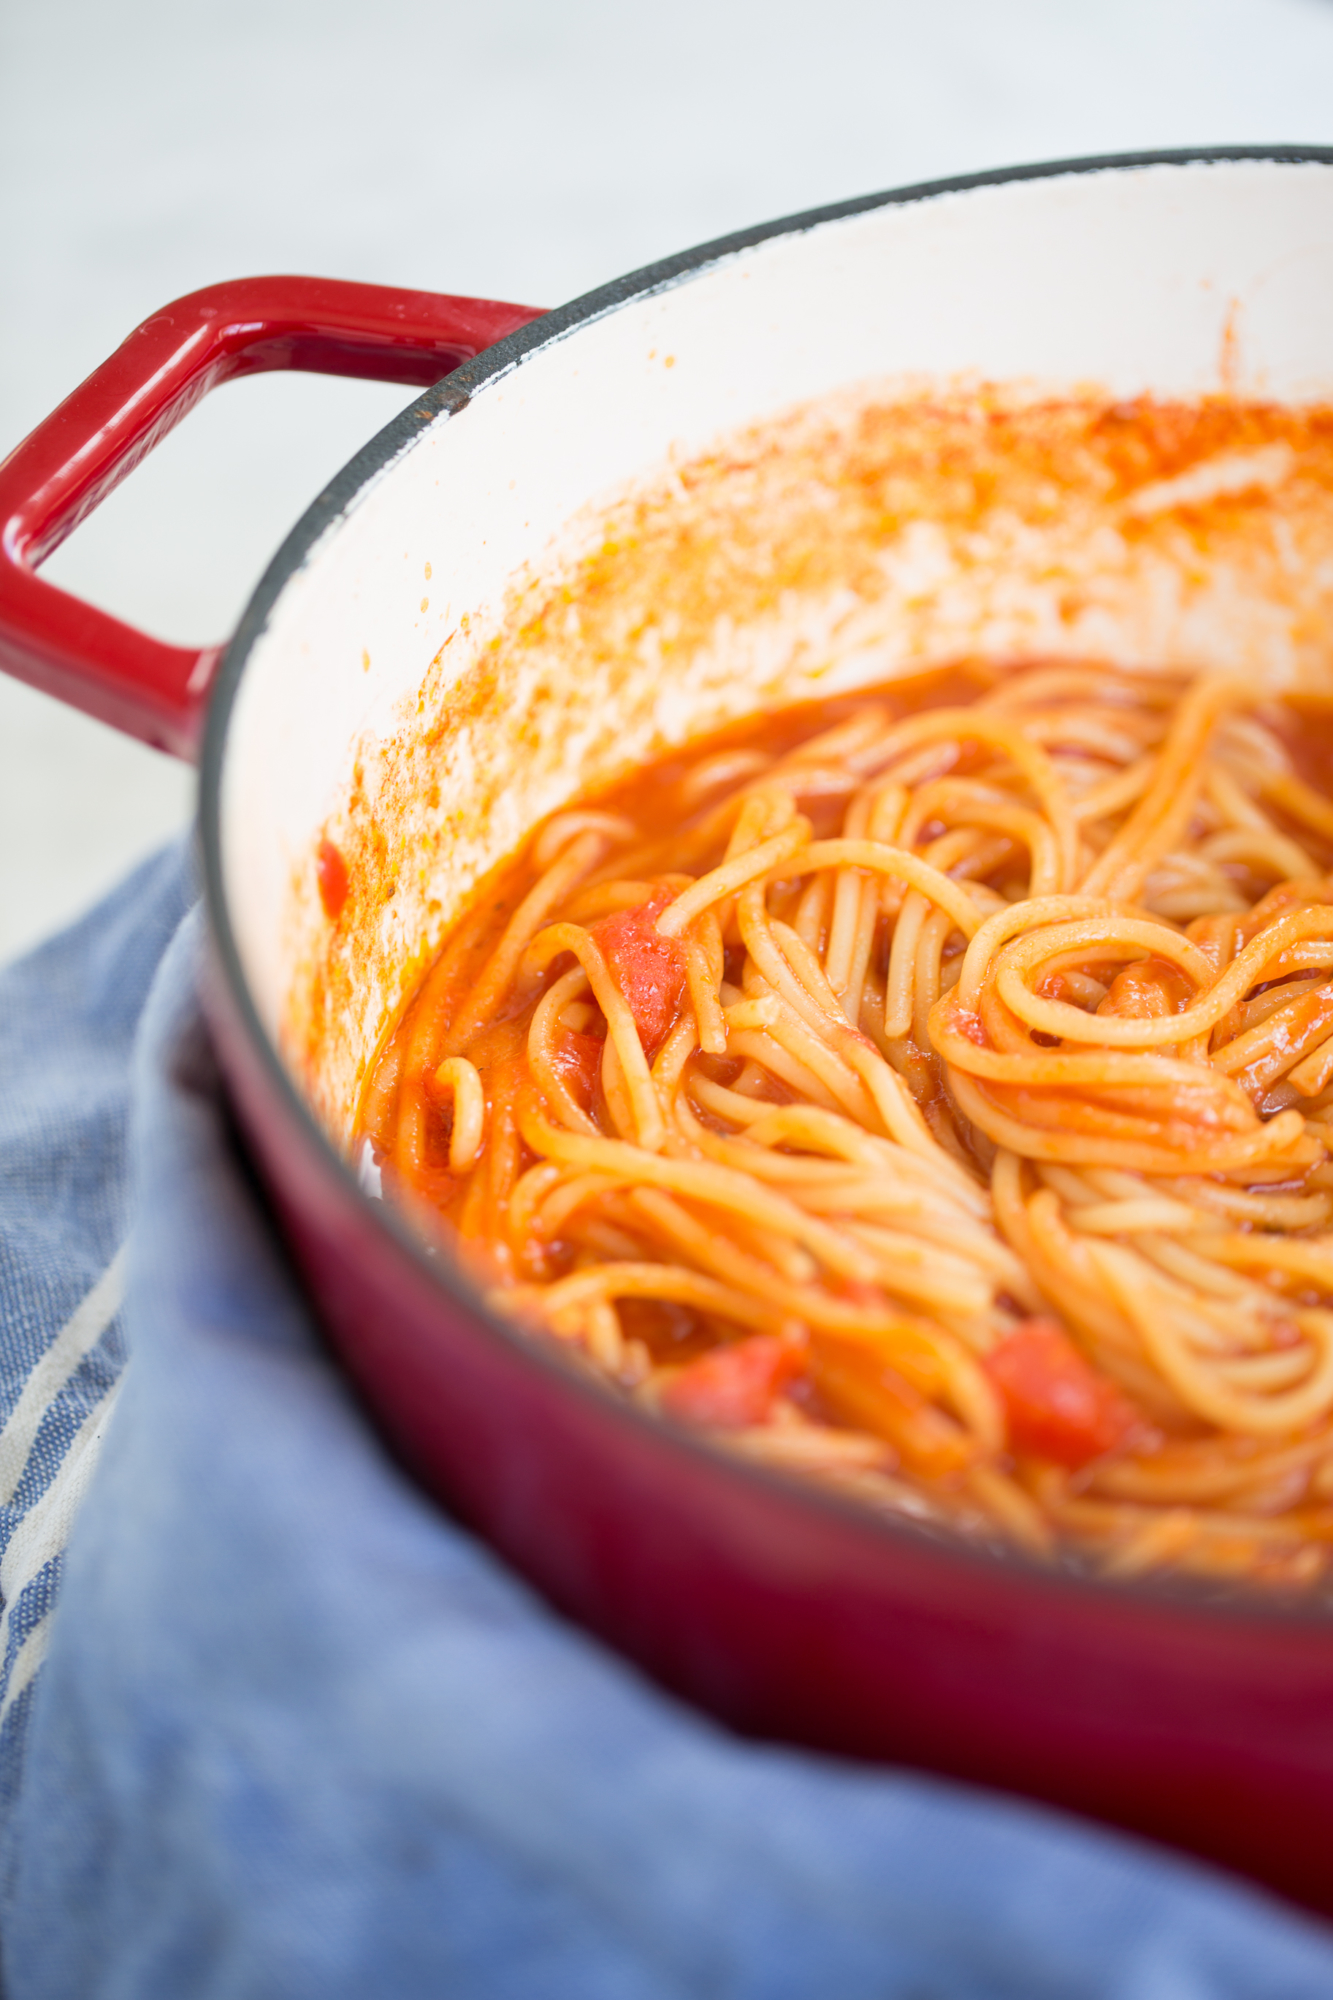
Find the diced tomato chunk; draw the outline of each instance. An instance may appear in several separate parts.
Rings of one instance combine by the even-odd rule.
[[[771,1336],[756,1336],[710,1351],[682,1369],[662,1391],[661,1403],[670,1415],[692,1423],[720,1429],[740,1429],[765,1422],[782,1387],[804,1371],[804,1359],[800,1351],[787,1342]]]
[[[986,1357],[985,1366],[1006,1407],[1011,1445],[1017,1452],[1048,1459],[1073,1470],[1125,1443],[1139,1419],[1119,1388],[1095,1372],[1055,1321],[1035,1318],[1022,1323]]]
[[[1175,965],[1161,958],[1151,956],[1131,963],[1116,974],[1097,1010],[1098,1014],[1131,1019],[1163,1018],[1181,1010],[1194,997],[1191,982]]]
[[[552,1050],[552,1062],[577,1103],[585,1110],[590,1108],[605,1045],[600,1038],[573,1031],[564,1031],[555,1038]]]
[[[651,1056],[672,1027],[685,984],[685,955],[679,940],[659,935],[655,920],[674,898],[672,890],[662,886],[645,904],[605,917],[590,927],[614,980],[632,1012],[645,1053]]]

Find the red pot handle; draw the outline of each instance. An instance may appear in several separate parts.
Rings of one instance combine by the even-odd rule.
[[[240,279],[192,293],[153,315],[0,464],[0,669],[144,741],[189,760],[196,754],[208,690],[222,647],[194,650],[160,642],[40,579],[36,568],[210,389],[235,376],[285,368],[427,386],[470,357],[537,316],[535,309],[497,302],[297,276]]]

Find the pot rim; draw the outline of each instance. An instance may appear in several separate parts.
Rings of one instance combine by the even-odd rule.
[[[1333,1645],[1333,1614],[1297,1600],[1251,1597],[1219,1602],[1192,1579],[1171,1576],[1118,1581],[1047,1566],[1019,1550],[985,1549],[864,1505],[823,1485],[721,1452],[695,1433],[622,1398],[487,1307],[461,1269],[433,1255],[406,1215],[369,1195],[318,1123],[262,1023],[246,977],[229,911],[222,858],[221,791],[229,725],[246,663],[284,589],[325,535],[348,517],[370,486],[413,446],[439,415],[458,416],[481,388],[518,368],[526,358],[635,301],[674,289],[728,258],[766,242],[874,211],[1015,182],[1141,169],[1252,162],[1333,167],[1333,147],[1273,144],[1152,150],[1044,161],[907,185],[808,210],[716,238],[623,275],[528,323],[442,378],[367,442],[319,494],[279,546],[256,588],[216,670],[203,741],[195,836],[214,963],[261,1075],[312,1164],[350,1202],[392,1255],[405,1259],[480,1329],[611,1419],[636,1428],[660,1447],[699,1457],[785,1502],[831,1515],[843,1531],[905,1547],[919,1557],[964,1570],[984,1588],[1012,1588],[1054,1602],[1072,1598],[1132,1615],[1210,1623],[1234,1630],[1305,1634]]]

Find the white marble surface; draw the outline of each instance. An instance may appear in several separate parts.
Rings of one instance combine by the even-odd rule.
[[[0,10],[0,444],[6,450],[155,306],[223,276],[283,268],[554,304],[659,254],[772,215],[900,182],[1032,158],[1151,146],[1280,140],[1333,143],[1333,0],[822,0],[675,0],[670,8],[621,0],[234,0],[223,10],[188,0],[14,0]],[[203,406],[50,563],[53,577],[171,639],[205,641],[228,631],[272,548],[323,482],[404,399],[395,389],[285,376],[234,384]],[[190,773],[0,680],[0,958],[21,949],[79,911],[135,859],[189,819]]]

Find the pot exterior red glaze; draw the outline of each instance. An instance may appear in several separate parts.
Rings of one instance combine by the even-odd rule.
[[[953,1773],[1091,1813],[1215,1858],[1325,1910],[1333,1901],[1333,1627],[1327,1619],[1078,1582],[979,1555],[715,1452],[626,1405],[571,1365],[490,1318],[458,1273],[363,1187],[347,1161],[356,1086],[394,993],[394,958],[438,938],[448,899],[537,818],[606,773],[578,761],[534,775],[517,749],[528,719],[511,698],[448,710],[475,766],[510,757],[514,780],[489,831],[468,819],[466,785],[432,809],[458,823],[453,854],[427,868],[410,806],[350,1030],[323,1072],[305,1073],[291,1055],[291,1002],[320,939],[312,860],[349,787],[391,790],[378,749],[500,613],[517,578],[536,573],[612,497],[743,427],[882,375],[901,381],[1099,384],[1114,395],[1191,395],[1237,387],[1292,401],[1333,395],[1333,154],[1271,150],[1074,163],[907,191],[772,225],[657,266],[525,327],[523,310],[445,301],[441,331],[418,299],[415,357],[395,379],[424,382],[433,338],[476,356],[423,395],[346,469],[279,551],[216,675],[204,754],[201,832],[214,951],[206,1001],[222,1064],[284,1230],[337,1351],[402,1463],[559,1605],[675,1690],[745,1732]],[[42,508],[15,486],[0,609],[6,663],[155,740],[187,748],[212,660],[144,656],[145,701],[133,712],[136,666],[119,639],[111,694],[99,692],[96,647],[67,624],[48,645],[28,583],[3,595],[57,516],[69,523],[84,484],[73,455]],[[307,366],[344,354],[350,334],[301,323]],[[672,685],[666,726],[687,737],[703,715],[696,692]],[[720,695],[738,713],[777,696],[738,668]],[[522,328],[481,354],[476,332]]]
[[[324,1162],[275,1093],[219,976],[210,983],[209,1020],[283,1227],[334,1345],[402,1463],[564,1610],[678,1693],[744,1732],[843,1754],[905,1762],[1070,1807],[1211,1857],[1323,1910],[1333,1910],[1326,1856],[1333,1833],[1333,1636],[1319,1624],[1248,1618],[1049,1578],[885,1527],[855,1509],[737,1467],[642,1417],[450,1299]]]

